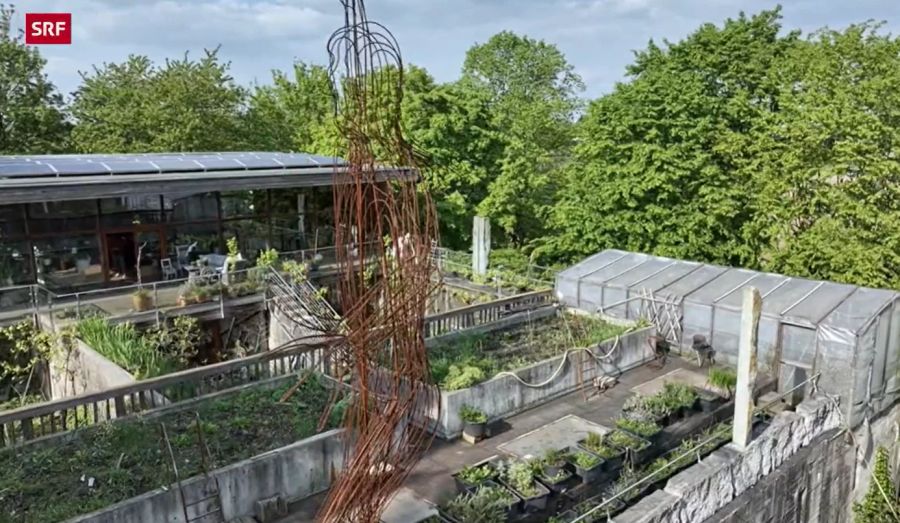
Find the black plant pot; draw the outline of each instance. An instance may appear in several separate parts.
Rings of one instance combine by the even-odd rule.
[[[702,388],[696,388],[698,395],[700,410],[705,413],[713,412],[725,399],[713,392]]]
[[[538,492],[532,496],[528,497],[517,490],[508,485],[508,488],[514,492],[518,497],[522,499],[522,510],[525,512],[536,512],[546,509],[549,497],[551,492],[547,487],[538,481],[534,480],[534,487]]]
[[[544,464],[544,470],[545,474],[549,477],[555,477],[561,472],[565,471],[565,461],[561,461],[554,464]]]
[[[511,494],[514,500],[510,505],[506,507],[507,511],[507,519],[511,519],[521,511],[522,501],[521,497],[513,490],[502,484],[492,480],[488,480],[482,485],[487,486],[501,488],[505,490]]]
[[[478,423],[474,423],[466,421],[464,424],[464,433],[470,437],[476,439],[482,438],[484,436],[486,427],[486,422]]]
[[[603,475],[605,460],[597,455],[598,461],[592,468],[586,468],[580,467],[572,458],[569,462],[575,470],[575,474],[581,478],[583,484],[589,484],[595,482]],[[584,449],[570,449],[570,452],[586,452],[596,456],[596,454]]]
[[[544,475],[538,475],[537,480],[544,485],[554,494],[559,494],[568,490],[573,474],[569,471],[562,469],[563,476],[557,481],[553,481]]]

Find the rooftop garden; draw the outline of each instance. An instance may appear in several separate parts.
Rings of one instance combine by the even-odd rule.
[[[310,376],[288,401],[279,404],[280,398],[292,383],[275,388],[253,388],[231,396],[202,404],[195,410],[174,413],[151,419],[136,419],[102,424],[77,431],[53,444],[34,444],[0,451],[0,520],[39,523],[65,520],[78,515],[94,511],[173,482],[170,459],[162,453],[160,423],[164,424],[176,458],[181,479],[201,473],[201,459],[196,412],[214,467],[245,459],[316,434],[319,417],[327,405],[330,392],[315,376]],[[331,427],[337,424],[340,412],[336,408],[332,414]]]
[[[617,326],[593,317],[564,313],[552,318],[533,322],[511,329],[458,337],[430,349],[429,361],[433,378],[445,390],[457,390],[467,388],[492,378],[499,372],[512,370],[559,355],[569,349],[586,347],[615,337],[628,331],[630,327]]]

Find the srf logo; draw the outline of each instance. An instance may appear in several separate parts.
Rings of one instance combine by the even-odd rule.
[[[40,45],[41,44],[71,44],[71,13],[25,13],[26,28],[25,33],[25,40],[26,44]]]

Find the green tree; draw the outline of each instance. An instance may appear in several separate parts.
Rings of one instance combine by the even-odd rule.
[[[471,239],[472,220],[478,205],[487,196],[489,183],[496,175],[504,148],[500,134],[493,124],[487,98],[480,91],[468,89],[459,83],[451,83],[413,93],[407,97],[404,109],[404,123],[411,142],[427,156],[426,164],[423,169],[424,180],[435,201],[440,219],[442,245],[456,249],[468,249]]]
[[[35,47],[27,47],[19,36],[11,35],[11,22],[14,11],[0,3],[0,154],[44,154],[65,151],[69,129],[63,111],[63,100],[53,84],[49,81],[43,71],[46,62]]]
[[[322,134],[328,132],[324,127],[333,125],[334,110],[330,81],[327,69],[321,66],[299,62],[294,65],[293,78],[281,71],[274,71],[272,85],[255,86],[249,101],[245,124],[246,141],[250,149],[270,151],[298,151],[311,153],[334,154],[335,151],[316,151],[317,142]]]
[[[879,33],[879,25],[869,23],[850,27],[844,31],[822,30],[791,50],[778,69],[778,111],[770,113],[755,127],[747,152],[749,159],[741,169],[756,176],[754,217],[745,232],[750,246],[759,254],[759,265],[765,269],[798,275],[878,287],[899,287],[900,283],[900,172],[896,167],[900,129],[900,39]]]
[[[472,47],[466,54],[461,83],[474,90],[482,91],[487,97],[495,127],[501,130],[506,145],[498,173],[492,177],[487,196],[479,206],[479,212],[491,217],[514,244],[521,245],[543,232],[549,206],[555,197],[554,172],[565,159],[572,143],[574,118],[581,105],[578,95],[584,88],[583,82],[555,45],[509,32],[501,32],[485,43]]]
[[[218,61],[217,50],[212,50],[197,62],[186,57],[181,60],[167,60],[163,66],[157,67],[145,56],[130,56],[123,64],[107,64],[95,68],[92,74],[82,74],[83,82],[76,92],[72,106],[72,113],[77,123],[72,135],[76,150],[88,153],[238,150],[245,148],[239,128],[245,93],[228,74],[229,64]]]
[[[593,102],[577,127],[579,142],[565,175],[565,183],[552,217],[555,233],[546,240],[540,251],[552,257],[572,258],[612,247],[690,259],[733,264],[752,264],[756,259],[743,238],[743,227],[751,218],[749,206],[752,182],[750,171],[738,168],[751,163],[744,159],[750,140],[750,131],[759,117],[777,109],[772,69],[797,42],[797,33],[782,34],[778,9],[727,20],[721,28],[708,23],[679,43],[653,44],[636,54],[635,63],[627,69],[631,81],[617,85],[614,92]]]
[[[880,446],[876,452],[872,478],[869,488],[861,503],[853,504],[854,523],[896,523],[897,517],[900,513],[900,500],[896,496],[896,490],[890,474],[888,450]]]

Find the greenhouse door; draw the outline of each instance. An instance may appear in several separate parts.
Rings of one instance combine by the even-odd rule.
[[[777,362],[778,393],[790,393],[785,396],[785,400],[792,405],[796,405],[806,397],[810,385],[799,386],[806,382],[812,374],[816,345],[815,331],[805,326],[781,322],[779,335],[780,345]]]

